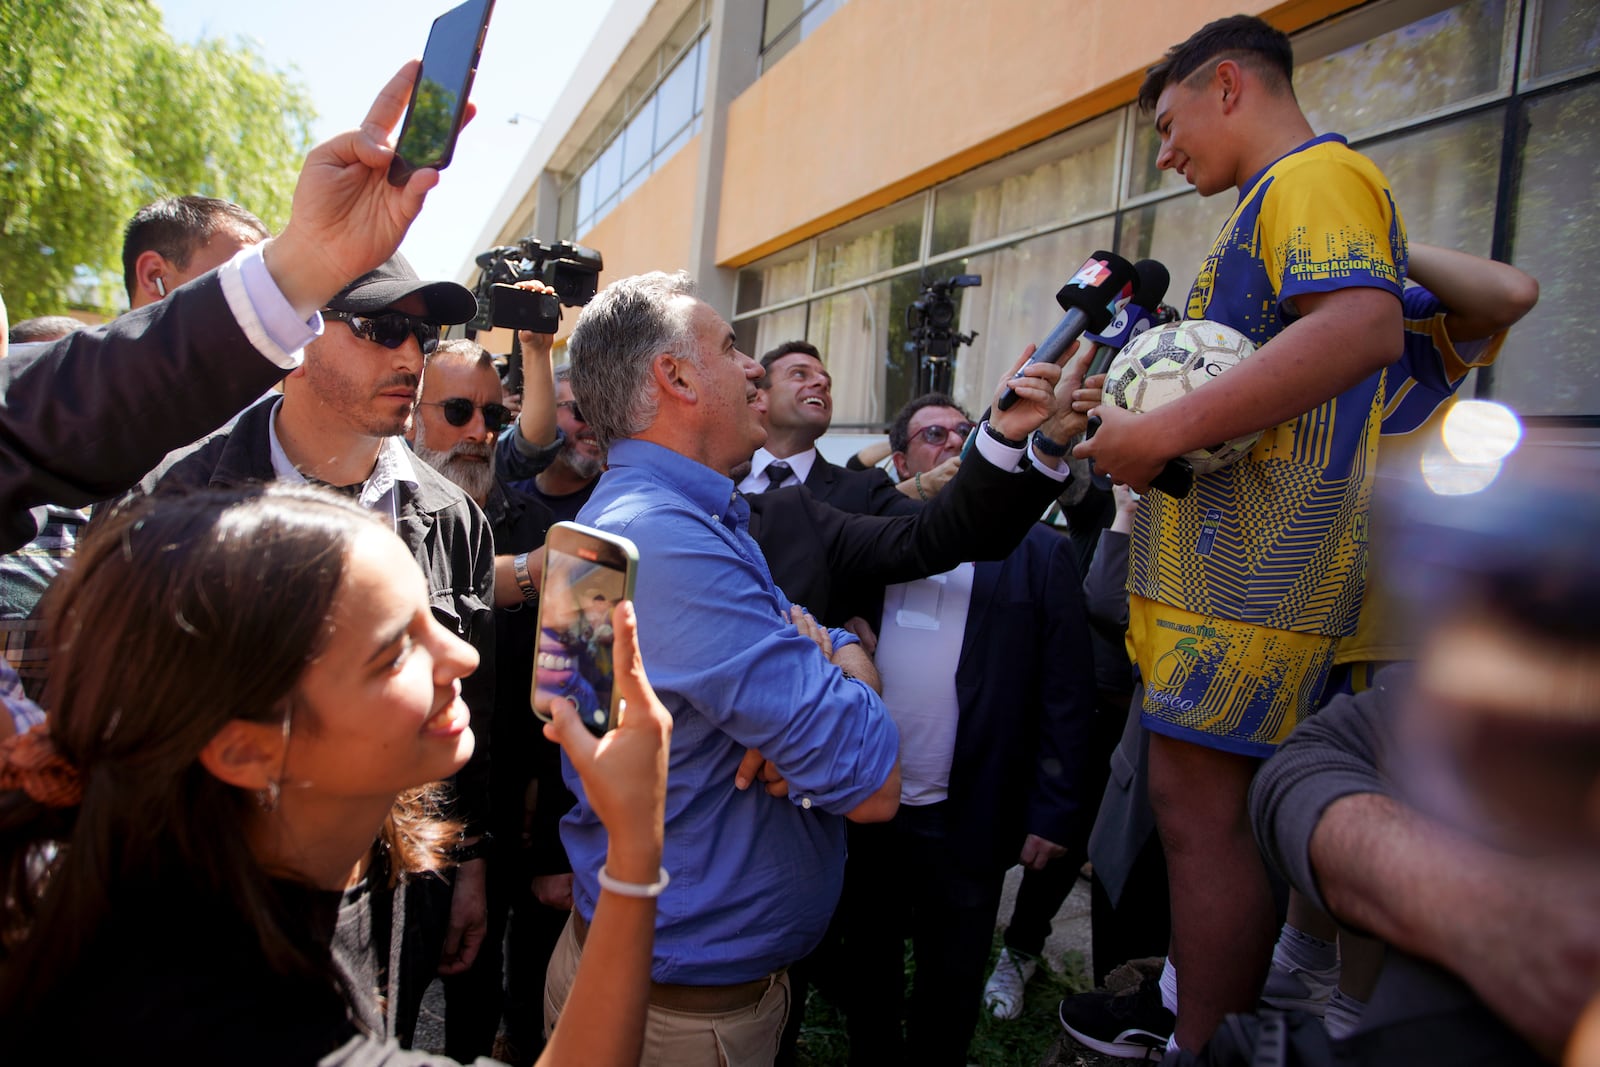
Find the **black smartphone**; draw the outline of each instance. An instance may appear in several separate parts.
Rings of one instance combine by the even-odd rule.
[[[394,185],[404,185],[415,170],[428,167],[443,169],[451,160],[466,109],[494,0],[468,0],[434,20],[387,179]]]
[[[496,283],[492,286],[490,293],[491,321],[494,327],[529,331],[542,334],[554,334],[559,330],[561,310],[559,296],[520,288],[513,285]]]
[[[540,591],[536,655],[530,702],[535,714],[544,721],[552,719],[551,702],[558,697],[572,700],[585,727],[598,736],[615,727],[618,695],[614,686],[612,611],[620,601],[632,598],[639,553],[630,540],[573,523],[560,521],[548,530],[545,545],[545,560]]]

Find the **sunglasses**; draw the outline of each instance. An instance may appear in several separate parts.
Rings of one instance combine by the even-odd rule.
[[[576,401],[562,401],[555,404],[556,409],[567,409],[568,413],[573,420],[579,422],[588,422],[581,413],[579,409]]]
[[[513,415],[509,408],[499,403],[491,403],[476,405],[472,400],[461,397],[452,397],[441,401],[420,403],[430,406],[440,407],[446,421],[453,427],[464,427],[471,421],[474,411],[481,408],[486,428],[492,433],[497,434],[512,421]]]
[[[952,433],[957,435],[964,441],[976,424],[965,420],[953,427],[946,427],[938,425],[930,425],[917,432],[915,438],[931,446],[942,446]]]
[[[379,344],[388,349],[397,349],[410,337],[415,337],[424,352],[429,352],[439,339],[440,329],[437,325],[401,312],[385,312],[378,315],[364,315],[328,309],[323,309],[322,318],[345,322],[354,336]]]

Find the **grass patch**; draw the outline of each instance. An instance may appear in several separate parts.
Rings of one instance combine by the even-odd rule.
[[[1027,987],[1023,1013],[1016,1020],[999,1020],[982,1011],[968,1053],[968,1062],[988,1067],[1039,1067],[1047,1061],[1074,1064],[1076,1059],[1056,1060],[1053,1055],[1061,1031],[1056,1008],[1063,997],[1090,988],[1084,960],[1075,951],[1066,955],[1063,972],[1053,971],[1045,960]],[[844,1013],[814,986],[808,999],[798,1047],[798,1063],[804,1067],[843,1067],[848,1061],[849,1044]],[[988,965],[991,969],[1003,941],[997,930]],[[908,996],[913,966],[908,945],[905,965]]]

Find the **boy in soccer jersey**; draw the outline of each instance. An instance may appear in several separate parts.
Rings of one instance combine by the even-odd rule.
[[[1130,548],[1130,646],[1147,688],[1141,717],[1150,734],[1150,796],[1168,861],[1172,901],[1172,961],[1178,971],[1175,1044],[1198,1051],[1226,1014],[1255,1008],[1276,935],[1269,885],[1246,815],[1246,791],[1257,766],[1314,707],[1322,692],[1338,641],[1354,627],[1364,585],[1368,501],[1381,412],[1382,371],[1401,355],[1405,230],[1383,174],[1336,135],[1316,137],[1294,98],[1289,38],[1257,18],[1236,15],[1204,26],[1149,71],[1138,96],[1161,138],[1158,166],[1179,171],[1204,197],[1237,188],[1240,201],[1213,245],[1188,298],[1187,317],[1222,322],[1250,336],[1258,352],[1206,387],[1144,416],[1100,405],[1101,430],[1078,449],[1110,477],[1144,492],[1168,459],[1254,431],[1265,431],[1250,457],[1199,479],[1186,499],[1151,492],[1140,507]]]

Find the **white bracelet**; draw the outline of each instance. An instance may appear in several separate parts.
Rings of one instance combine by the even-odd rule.
[[[669,884],[670,876],[664,867],[659,868],[659,877],[656,882],[649,884],[627,882],[618,880],[611,876],[604,865],[598,870],[598,879],[602,889],[624,896],[639,898],[654,898],[659,896]]]

